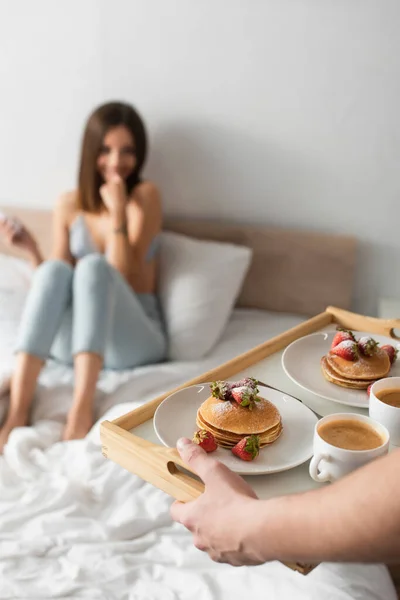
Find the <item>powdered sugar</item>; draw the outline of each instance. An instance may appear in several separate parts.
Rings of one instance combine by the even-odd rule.
[[[229,401],[220,401],[220,402],[213,405],[213,411],[215,411],[219,413],[223,413],[228,412],[233,409],[233,404]]]
[[[253,394],[255,389],[249,386],[239,386],[241,387],[236,387],[232,389],[240,393],[244,393]]]
[[[373,338],[370,336],[363,336],[363,337],[359,339],[359,343],[364,344],[366,344],[372,340],[373,342]]]
[[[354,347],[355,342],[352,340],[344,340],[337,346],[336,347],[336,348],[351,349]]]
[[[238,403],[227,400],[229,401],[220,401],[212,405],[212,410],[218,413],[226,413],[232,410],[235,410],[239,408],[242,410],[242,406],[240,408]],[[254,403],[252,410],[264,410],[265,408],[266,401],[263,397],[258,397],[259,401]],[[247,406],[245,410],[250,410]]]

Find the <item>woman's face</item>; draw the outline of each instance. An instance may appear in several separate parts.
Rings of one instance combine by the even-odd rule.
[[[102,146],[97,162],[97,166],[98,170],[105,182],[110,181],[116,174],[125,180],[127,179],[134,169],[137,163],[134,140],[129,130],[125,126],[122,125],[109,129],[104,138]]]

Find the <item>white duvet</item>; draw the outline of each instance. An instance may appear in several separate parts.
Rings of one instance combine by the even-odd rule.
[[[0,461],[0,599],[86,598],[108,600],[190,600],[264,598],[270,600],[303,599],[395,598],[386,570],[380,566],[360,566],[322,565],[306,578],[277,563],[249,568],[235,568],[214,563],[192,546],[190,536],[181,526],[171,523],[169,515],[170,497],[107,460],[101,454],[97,423],[85,440],[66,443],[58,442],[71,398],[72,371],[50,363],[41,377],[32,417],[33,427],[15,429]],[[255,311],[235,311],[221,342],[208,358],[196,363],[172,363],[142,368],[121,374],[105,373],[100,380],[96,407],[99,419],[114,418],[186,380],[214,366],[299,322],[299,318],[279,316]]]

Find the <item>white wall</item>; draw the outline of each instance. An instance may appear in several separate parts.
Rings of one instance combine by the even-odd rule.
[[[399,234],[400,160],[400,2],[391,0],[157,0],[0,0],[0,202],[50,207],[59,192],[74,185],[78,147],[84,118],[96,104],[114,98],[132,101],[144,115],[151,136],[152,150],[146,174],[160,183],[167,213],[171,214],[257,222],[354,234],[360,239],[360,258],[355,309],[374,314],[378,295],[400,295],[400,238]]]

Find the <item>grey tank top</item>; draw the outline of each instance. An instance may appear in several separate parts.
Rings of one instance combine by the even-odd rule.
[[[71,224],[69,232],[69,246],[71,254],[76,260],[78,260],[89,254],[100,252],[94,241],[88,228],[85,220],[82,214],[79,214]],[[146,256],[146,261],[149,262],[155,257],[158,252],[160,243],[160,236],[156,236],[152,241]]]

